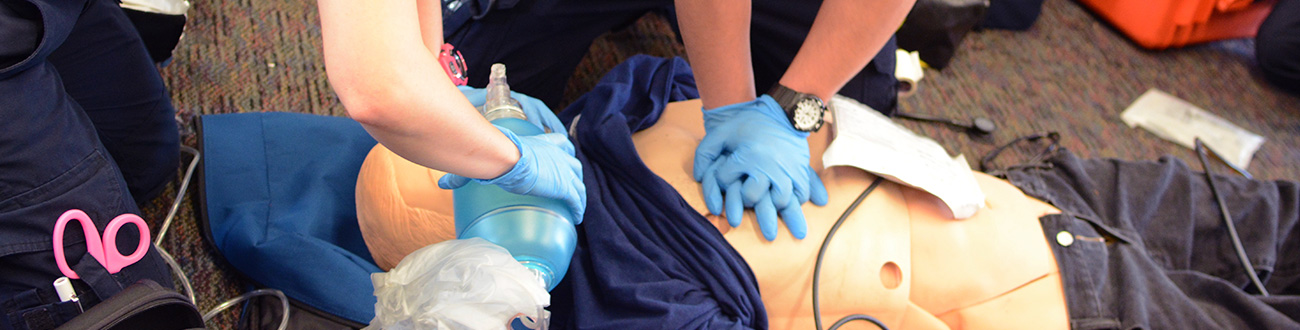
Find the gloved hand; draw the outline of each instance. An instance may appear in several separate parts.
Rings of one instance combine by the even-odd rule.
[[[524,94],[518,93],[512,91],[511,96],[519,102],[529,122],[543,128],[548,133],[559,133],[567,135],[564,126],[552,110],[540,100]],[[457,86],[474,107],[480,107],[486,103],[486,89],[466,86]]]
[[[563,131],[529,136],[518,136],[506,129],[497,126],[518,148],[521,156],[515,165],[510,170],[496,178],[490,179],[474,179],[448,173],[439,179],[438,184],[441,189],[456,189],[466,184],[472,180],[484,184],[496,185],[511,193],[564,200],[574,213],[573,218],[576,224],[580,224],[585,210],[587,196],[582,178],[581,163],[574,157],[575,151],[574,146],[567,138]]]
[[[816,205],[826,205],[828,198],[825,187],[810,165],[809,147],[806,140],[808,133],[794,130],[779,105],[769,96],[764,95],[753,101],[735,104],[704,111],[704,117],[706,134],[696,151],[693,174],[702,185],[706,205],[711,213],[720,214],[723,208],[722,189],[726,190],[726,216],[730,225],[739,226],[745,208],[754,208],[761,233],[770,241],[776,238],[778,213],[795,238],[803,239],[808,229],[800,206],[811,199]]]

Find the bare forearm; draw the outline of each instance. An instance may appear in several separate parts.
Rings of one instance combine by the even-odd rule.
[[[780,83],[797,91],[813,94],[825,99],[836,93],[872,59],[895,32],[912,7],[915,0],[825,0],[822,5],[807,37]]]
[[[439,53],[443,42],[441,15],[441,0],[417,0],[416,4],[419,17],[421,36],[427,49],[435,55]]]
[[[331,83],[351,117],[362,124],[377,140],[402,157],[421,165],[473,178],[493,178],[509,170],[519,158],[518,150],[511,141],[483,119],[444,74],[431,50],[437,47],[425,43],[441,41],[440,26],[428,24],[439,20],[418,17],[422,13],[429,12],[427,5],[436,1],[425,0],[419,5],[410,1],[384,0],[361,2],[350,0],[319,0],[326,67]],[[431,32],[439,33],[435,38],[427,35]]]
[[[750,0],[677,0],[675,3],[682,35],[705,109],[711,109],[725,105],[749,101],[755,98],[749,33],[752,12]]]

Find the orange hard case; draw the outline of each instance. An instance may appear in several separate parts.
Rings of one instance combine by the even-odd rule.
[[[1273,7],[1274,0],[1253,1],[1249,0],[1076,0],[1114,26],[1137,44],[1148,49],[1163,49],[1225,39],[1254,37],[1261,23]]]

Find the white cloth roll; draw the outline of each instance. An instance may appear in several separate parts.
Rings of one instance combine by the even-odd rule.
[[[897,57],[895,75],[899,82],[899,99],[913,95],[919,89],[919,82],[924,76],[924,72],[918,52],[910,52],[900,49],[896,50]]]

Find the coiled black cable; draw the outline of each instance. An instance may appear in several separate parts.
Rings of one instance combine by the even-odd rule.
[[[820,270],[825,252],[833,236],[847,218],[858,206],[884,179],[877,177],[857,198],[842,214],[834,224],[829,231],[819,250],[816,260],[813,277],[812,287],[814,320],[816,325],[816,329],[823,330],[819,302],[819,280]],[[862,314],[852,314],[840,319],[831,326],[830,330],[838,329],[841,326],[849,322],[857,320],[861,320],[870,322],[885,330],[890,329],[878,320],[870,316]]]

